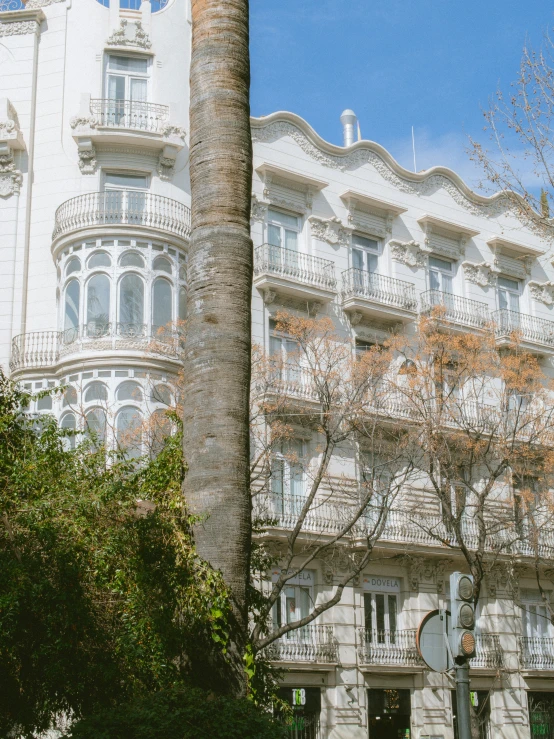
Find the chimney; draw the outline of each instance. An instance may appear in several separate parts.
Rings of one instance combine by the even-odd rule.
[[[351,146],[355,141],[355,129],[357,121],[357,117],[353,111],[347,108],[340,117],[343,128],[344,146],[347,147]]]

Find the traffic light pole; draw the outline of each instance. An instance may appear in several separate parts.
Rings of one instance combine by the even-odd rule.
[[[461,664],[455,663],[455,681],[456,687],[457,709],[458,739],[472,739],[471,727],[470,706],[469,675],[469,663],[465,658]]]

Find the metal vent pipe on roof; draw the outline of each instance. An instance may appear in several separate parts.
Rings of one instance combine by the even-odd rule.
[[[348,109],[341,114],[340,118],[343,128],[344,146],[347,147],[351,146],[355,141],[355,133],[357,121],[357,116],[352,110]]]

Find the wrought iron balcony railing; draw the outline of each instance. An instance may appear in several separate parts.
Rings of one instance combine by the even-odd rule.
[[[338,663],[338,646],[334,634],[333,625],[315,625],[311,624],[288,633],[266,648],[265,653],[271,661],[290,662]]]
[[[169,118],[169,106],[143,101],[107,99],[90,99],[90,111],[98,126],[131,129],[157,133],[161,133]]]
[[[363,628],[359,632],[359,641],[358,652],[359,660],[362,665],[378,665],[424,667],[424,663],[417,651],[416,644],[416,629],[400,630],[380,630],[376,629],[370,630]]]
[[[491,319],[487,305],[478,301],[462,297],[449,293],[436,290],[428,290],[421,295],[421,314],[428,314],[435,310],[437,317],[454,324],[478,328],[483,328]]]
[[[520,660],[522,668],[530,670],[554,670],[554,639],[550,637],[531,637],[523,636],[519,638],[520,644]]]
[[[529,315],[513,311],[504,309],[493,312],[492,317],[495,327],[495,333],[497,338],[506,337],[516,334],[521,340],[543,345],[554,346],[554,321],[552,321]]]
[[[122,190],[82,194],[66,201],[56,210],[55,223],[52,239],[88,227],[125,225],[150,228],[169,233],[185,239],[190,238],[190,209],[182,203],[169,198],[148,192]]]
[[[342,272],[342,294],[343,300],[356,297],[384,305],[416,312],[417,304],[414,285],[408,282],[386,276],[357,269],[350,269]]]
[[[254,517],[271,522],[273,526],[289,530],[294,528],[306,502],[306,497],[302,495],[292,495],[272,493],[268,495],[260,494],[254,498]],[[351,511],[347,508],[324,502],[316,499],[312,504],[303,524],[302,531],[309,532],[335,534],[341,531],[348,521]]]
[[[80,352],[91,352],[129,349],[177,358],[180,351],[180,338],[179,333],[171,330],[159,330],[155,327],[146,324],[128,323],[108,323],[90,322],[82,326],[68,329],[64,331],[51,331],[35,332],[19,335],[13,338],[10,366],[12,372],[24,369],[46,368],[54,366],[64,357]]]
[[[504,663],[504,654],[500,642],[500,637],[496,634],[491,634],[475,633],[476,645],[476,656],[470,660],[470,666],[474,669],[498,669],[502,667]]]
[[[334,263],[331,261],[278,246],[265,244],[255,249],[255,275],[270,274],[286,279],[290,279],[310,286],[332,291],[336,291],[336,283]]]

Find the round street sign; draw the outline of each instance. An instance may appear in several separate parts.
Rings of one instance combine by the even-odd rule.
[[[453,667],[446,641],[448,630],[448,620],[450,617],[450,611],[445,611],[433,610],[426,615],[421,622],[416,634],[416,647],[421,657],[430,669],[439,672],[444,672]]]

